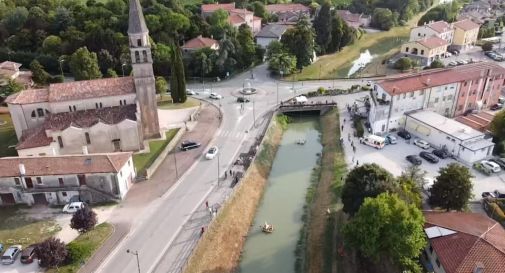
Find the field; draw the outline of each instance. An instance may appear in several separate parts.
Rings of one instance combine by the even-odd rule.
[[[159,109],[168,110],[172,110],[188,108],[199,106],[202,103],[198,100],[190,97],[187,98],[186,102],[182,103],[172,103],[171,99],[168,95],[164,95],[158,103],[158,107]]]
[[[13,156],[17,156],[17,153],[14,147],[17,143],[17,139],[13,124],[11,118],[9,114],[0,114],[0,157]]]

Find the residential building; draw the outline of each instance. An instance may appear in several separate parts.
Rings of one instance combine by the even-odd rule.
[[[369,119],[373,132],[377,134],[383,134],[405,125],[405,113],[409,111],[427,109],[448,117],[456,117],[474,110],[484,110],[497,103],[502,89],[505,84],[505,68],[493,62],[483,62],[450,68],[429,70],[411,74],[404,74],[377,82],[373,87],[371,108],[369,114]]]
[[[256,34],[255,39],[256,37],[256,44],[264,48],[265,48],[273,41],[280,41],[282,37],[282,36],[286,31],[288,29],[292,26],[288,25],[276,24],[270,24],[263,27],[260,32]]]
[[[401,53],[409,57],[419,60],[421,65],[425,66],[429,66],[434,60],[440,59],[444,57],[448,47],[449,43],[445,40],[436,36],[432,36],[405,43],[401,48]]]
[[[336,14],[341,18],[342,18],[347,25],[352,28],[356,29],[369,26],[371,21],[371,16],[362,14],[357,14],[353,13],[348,10],[336,10]]]
[[[431,111],[426,111],[421,110],[406,113],[405,129],[413,135],[427,141],[432,147],[445,149],[459,160],[469,164],[489,157],[492,153],[495,144],[492,141],[491,137],[487,137],[485,134],[457,121]]]
[[[17,83],[20,84],[26,88],[28,88],[33,85],[32,76],[31,71],[25,71],[19,70],[22,64],[9,61],[5,61],[0,64],[0,86],[8,84],[9,80],[13,80]]]
[[[415,27],[411,29],[409,41],[414,41],[435,36],[439,38],[444,39],[449,44],[451,44],[453,40],[454,30],[452,26],[448,23],[444,21],[438,21],[434,22],[426,23],[421,26]]]
[[[482,132],[488,132],[489,127],[491,123],[495,116],[492,114],[486,111],[480,111],[482,112],[474,113],[470,113],[466,115],[462,115],[455,118],[455,120],[464,124],[474,129],[478,130]]]
[[[484,214],[478,213],[456,212],[433,212],[424,212],[425,220],[425,224],[424,228],[428,243],[423,253],[423,260],[428,261],[428,271],[438,273],[503,273],[505,268],[505,230],[501,225]]]
[[[480,25],[468,19],[467,19],[453,23],[454,31],[454,35],[453,42],[451,47],[459,50],[465,50],[472,46],[477,42]]]
[[[211,4],[205,4],[201,5],[201,13],[202,17],[206,18],[212,14],[216,11],[220,9],[230,12],[228,11],[235,9],[235,2],[231,2],[233,3],[225,3],[219,4],[221,3]]]
[[[151,46],[147,29],[139,0],[130,0],[129,7],[129,22],[128,31],[133,77],[126,77],[91,80],[52,84],[45,88],[37,89],[28,89],[10,96],[6,99],[19,142],[17,147],[19,155],[49,155],[76,154],[89,151],[93,153],[100,152],[134,151],[142,148],[144,139],[160,137],[160,131],[156,101],[155,82],[152,64]]]
[[[266,6],[267,12],[272,15],[277,17],[277,21],[283,23],[289,23],[287,22],[295,23],[302,17],[311,17],[311,9],[304,5],[297,3],[287,3],[285,4],[271,4]]]
[[[236,28],[238,28],[243,24],[244,24],[248,25],[251,29],[252,33],[254,34],[258,33],[261,29],[261,25],[262,19],[259,17],[254,16],[254,13],[245,9],[234,9],[229,11],[229,15],[228,20],[230,24]]]
[[[203,37],[200,35],[197,37],[189,40],[185,42],[186,43],[182,46],[182,50],[187,53],[196,51],[205,48],[209,48],[213,50],[218,50],[219,48],[219,43],[218,41],[211,38]]]
[[[89,203],[95,203],[113,201],[118,201],[124,198],[135,178],[135,173],[131,153],[114,153],[112,154],[74,155],[50,157],[14,157],[0,158],[0,205],[26,204],[31,205],[59,205],[74,201],[85,201]]]

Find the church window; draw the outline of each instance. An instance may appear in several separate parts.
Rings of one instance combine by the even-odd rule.
[[[138,51],[135,51],[135,62],[138,63],[140,62],[140,55]]]
[[[101,108],[103,108],[103,105],[100,101],[99,106]]]
[[[72,108],[73,107],[69,106],[69,111],[72,112]]]
[[[31,114],[32,119],[33,118],[36,118],[36,113],[34,109]]]
[[[122,106],[123,105],[123,101],[121,99],[120,101],[120,105]]]
[[[145,62],[149,61],[147,59],[147,52],[145,49],[143,52],[143,58],[144,62]]]
[[[73,111],[76,111],[76,106],[74,104],[73,109]]]
[[[38,117],[43,117],[44,115],[44,110],[42,108],[38,108],[37,111]]]
[[[95,104],[96,109],[100,108],[99,107],[98,103],[95,103]]]
[[[123,100],[123,105],[126,105],[126,100]]]
[[[85,136],[86,142],[87,144],[91,144],[90,136],[88,132],[85,132]]]
[[[58,141],[59,147],[62,148],[64,147],[62,139],[62,137],[60,136],[57,137]]]
[[[137,46],[140,47],[142,46],[142,42],[141,39],[137,39]]]

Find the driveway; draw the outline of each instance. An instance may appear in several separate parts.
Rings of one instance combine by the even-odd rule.
[[[0,265],[0,272],[5,273],[35,273],[44,272],[44,270],[39,268],[36,261],[30,264],[26,265],[21,263],[18,258],[14,264],[8,265]]]

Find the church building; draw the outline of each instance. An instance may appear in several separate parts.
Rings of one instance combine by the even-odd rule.
[[[153,63],[148,31],[139,0],[130,0],[129,7],[129,20],[128,33],[133,75],[128,77],[111,78],[51,84],[47,88],[35,89],[28,89],[10,96],[6,99],[19,143],[16,148],[20,156],[35,156],[114,152],[123,151],[135,151],[143,149],[143,140],[160,137],[160,133],[155,88],[155,81],[152,64]]]

